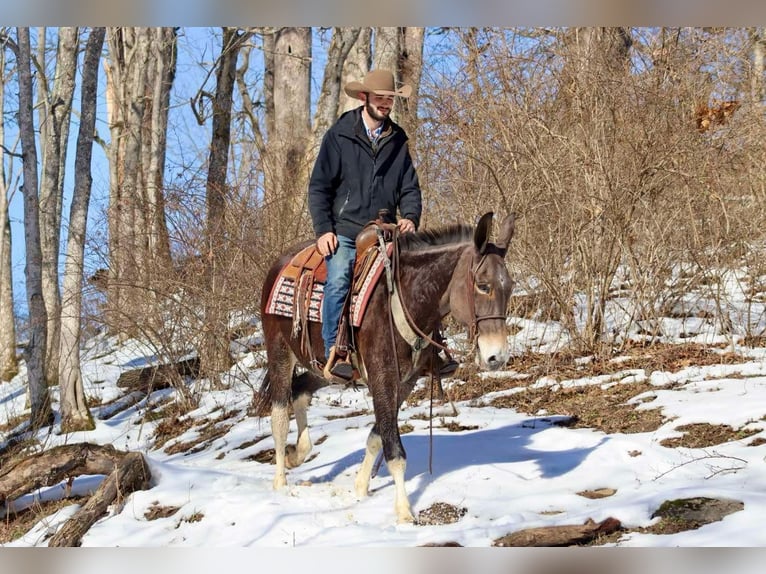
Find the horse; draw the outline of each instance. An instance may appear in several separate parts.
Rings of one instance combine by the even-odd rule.
[[[424,335],[432,350],[437,344],[430,336],[439,326],[442,319],[449,314],[470,331],[476,346],[475,362],[481,370],[496,370],[505,365],[509,357],[508,333],[506,315],[513,284],[504,261],[515,228],[515,214],[503,218],[496,243],[490,242],[493,212],[483,214],[475,226],[459,224],[400,235],[395,242],[395,286],[409,326]],[[365,453],[354,483],[357,498],[367,497],[374,462],[381,448],[395,487],[394,509],[399,523],[415,522],[405,486],[406,453],[399,434],[398,411],[427,365],[430,355],[392,328],[391,311],[393,300],[387,280],[381,280],[374,288],[360,326],[353,328],[359,374],[366,383],[373,400],[375,422],[367,438]],[[286,486],[286,468],[293,468],[304,462],[312,447],[307,421],[307,411],[313,392],[329,384],[294,330],[291,318],[265,312],[269,296],[280,271],[302,247],[311,244],[307,242],[294,247],[278,258],[268,272],[262,289],[261,318],[267,357],[267,369],[256,400],[262,410],[271,407],[271,426],[274,443],[276,468],[272,486],[277,490]],[[310,349],[314,356],[324,356],[320,322],[308,322]],[[287,446],[290,403],[293,409],[298,431],[297,444]],[[299,375],[296,365],[303,367]]]

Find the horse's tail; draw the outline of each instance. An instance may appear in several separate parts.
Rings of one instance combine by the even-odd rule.
[[[251,409],[252,414],[260,418],[269,415],[271,412],[272,398],[272,390],[270,382],[269,370],[267,368],[259,389],[255,393],[253,397]]]

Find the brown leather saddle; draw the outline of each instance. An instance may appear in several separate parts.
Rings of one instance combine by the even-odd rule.
[[[274,284],[266,312],[291,317],[293,322],[292,337],[300,336],[302,349],[317,363],[313,355],[308,326],[309,321],[321,322],[321,302],[327,277],[326,260],[312,243],[294,255],[282,269]],[[365,226],[356,239],[357,252],[353,274],[352,285],[344,306],[338,331],[337,345],[345,349],[354,345],[350,340],[350,314],[354,311],[356,325],[365,310],[361,306],[366,304],[366,296],[379,278],[382,272],[380,262],[380,237],[387,246],[393,235],[393,225],[373,220]],[[352,311],[352,300],[357,305]],[[389,248],[386,257],[390,254]]]

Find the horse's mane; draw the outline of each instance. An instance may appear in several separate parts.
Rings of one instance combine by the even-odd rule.
[[[473,241],[475,227],[463,224],[453,224],[442,228],[432,229],[425,229],[417,232],[404,234],[399,237],[399,241],[400,249],[404,251],[417,251],[437,246],[464,243]]]

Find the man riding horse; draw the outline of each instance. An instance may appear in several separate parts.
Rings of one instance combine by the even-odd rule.
[[[403,84],[397,90],[393,74],[387,70],[369,71],[362,82],[352,81],[344,87],[347,96],[361,100],[363,105],[344,113],[324,135],[309,183],[308,200],[318,251],[326,258],[327,274],[322,305],[322,326],[326,363],[324,374],[328,380],[334,376],[347,380],[352,378],[352,368],[345,343],[336,345],[339,325],[351,284],[356,251],[355,240],[364,225],[377,218],[380,211],[385,209],[393,218],[398,211],[402,217],[395,223],[401,234],[413,232],[419,227],[422,207],[421,194],[417,173],[408,148],[406,132],[390,118],[396,97],[409,98],[412,87]],[[451,364],[441,369],[449,371]]]

